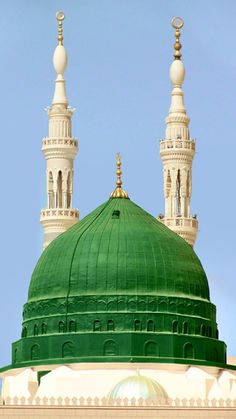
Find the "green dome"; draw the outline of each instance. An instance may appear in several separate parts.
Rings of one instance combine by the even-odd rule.
[[[46,250],[41,257],[33,273],[29,291],[28,302],[51,298],[95,295],[99,294],[106,295],[150,295],[189,296],[209,300],[209,291],[206,275],[199,260],[190,245],[142,209],[128,199],[119,199],[113,198],[101,206],[54,241]]]
[[[209,301],[209,290],[206,275],[198,258],[189,244],[130,200],[122,198],[112,198],[52,242],[42,254],[33,273],[29,289],[28,302],[24,305],[22,339],[13,344],[13,362],[14,366],[57,363],[68,362],[129,362],[190,362],[206,362],[223,363],[225,359],[225,344],[218,340],[215,306]]]

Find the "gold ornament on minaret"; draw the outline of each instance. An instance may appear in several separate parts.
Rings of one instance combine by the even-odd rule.
[[[58,11],[56,14],[56,18],[58,22],[58,45],[63,45],[63,23],[62,23],[65,18],[65,15],[63,11]]]
[[[116,172],[117,178],[116,184],[116,188],[112,194],[111,195],[112,198],[128,198],[128,194],[122,188],[122,181],[121,177],[122,173],[121,168],[121,157],[120,153],[117,153],[116,156],[116,164],[117,168]]]
[[[175,36],[174,53],[174,58],[180,60],[181,58],[181,48],[182,46],[180,42],[180,38],[181,34],[180,30],[183,26],[184,24],[184,20],[180,17],[174,17],[171,22],[172,27],[175,29]]]

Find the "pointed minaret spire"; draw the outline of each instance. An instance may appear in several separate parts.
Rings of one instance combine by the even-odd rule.
[[[198,228],[198,224],[196,216],[190,216],[190,204],[192,184],[192,163],[195,153],[195,140],[189,137],[189,121],[184,103],[184,97],[182,87],[185,75],[185,69],[181,57],[180,29],[184,26],[184,20],[176,16],[172,21],[172,25],[175,30],[174,59],[170,67],[170,78],[173,88],[171,96],[171,103],[168,115],[166,119],[166,138],[160,141],[160,153],[163,164],[165,211],[164,216],[158,217],[162,222],[186,240],[189,244],[193,245],[196,239]]]
[[[78,221],[79,214],[78,210],[72,208],[73,180],[73,162],[76,156],[78,149],[78,140],[72,136],[71,123],[71,118],[73,114],[73,110],[68,104],[65,85],[64,75],[67,65],[67,54],[63,44],[63,21],[65,17],[64,13],[60,11],[55,15],[58,23],[58,44],[55,49],[53,58],[53,62],[57,77],[55,83],[55,89],[51,107],[48,108],[49,128],[49,132],[48,137],[44,138],[42,144],[42,150],[45,156],[47,168],[46,170],[48,203],[46,208],[42,210],[40,220],[44,229],[44,248],[55,238]]]
[[[116,164],[117,168],[116,173],[117,176],[116,187],[114,191],[111,195],[112,198],[128,198],[128,196],[127,192],[122,189],[122,181],[121,177],[122,173],[121,168],[121,157],[120,153],[117,153],[116,156]]]

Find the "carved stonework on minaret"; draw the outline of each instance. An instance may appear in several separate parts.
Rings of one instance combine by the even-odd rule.
[[[186,113],[183,96],[182,85],[184,80],[185,72],[184,66],[181,60],[180,30],[183,25],[183,21],[179,17],[172,20],[172,25],[175,29],[174,60],[171,65],[170,70],[170,77],[173,87],[169,114],[166,119],[166,135],[165,139],[160,141],[160,153],[163,164],[164,196],[165,202],[165,212],[164,216],[159,216],[160,221],[185,239],[189,244],[194,245],[196,239],[198,228],[198,222],[195,216],[191,216],[190,209],[190,204],[192,188],[192,163],[195,153],[195,141],[189,136],[189,119]]]
[[[78,221],[79,215],[79,211],[72,208],[73,178],[73,162],[76,156],[78,149],[78,140],[72,136],[71,121],[73,110],[68,104],[65,87],[65,81],[63,76],[67,65],[67,56],[66,51],[63,45],[63,39],[62,22],[64,18],[63,12],[57,12],[58,28],[58,45],[55,50],[53,60],[55,70],[57,74],[57,78],[55,82],[55,91],[51,107],[48,108],[49,128],[48,137],[44,138],[42,142],[42,150],[45,156],[47,168],[46,169],[47,191],[47,208],[41,210],[41,214],[40,221],[44,229],[44,248],[54,239]]]

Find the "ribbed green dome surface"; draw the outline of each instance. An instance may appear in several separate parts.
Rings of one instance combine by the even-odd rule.
[[[51,243],[40,258],[33,274],[29,290],[28,301],[57,297],[102,294],[137,294],[141,295],[148,294],[193,296],[204,299],[209,299],[209,291],[206,275],[199,260],[191,247],[185,241],[128,199],[120,199],[112,198]]]
[[[42,254],[33,273],[29,289],[28,300],[24,307],[23,316],[22,339],[13,343],[13,367],[81,362],[164,362],[221,364],[225,363],[226,349],[224,342],[218,340],[215,306],[210,302],[207,278],[200,262],[191,246],[184,240],[127,198],[113,197],[67,231],[55,239]]]

